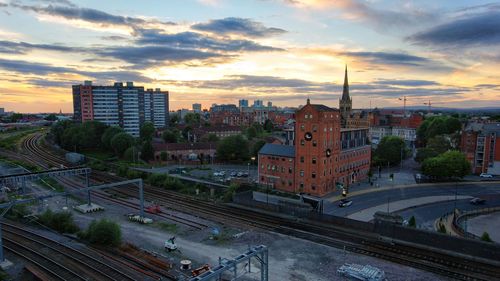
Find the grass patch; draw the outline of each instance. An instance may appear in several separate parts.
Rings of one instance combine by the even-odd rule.
[[[88,150],[82,152],[86,157],[93,158],[103,161],[110,160],[115,160],[116,158],[116,156],[112,153],[108,151],[98,150]]]
[[[64,192],[65,190],[65,188],[58,182],[53,178],[47,177],[42,177],[42,179],[35,181],[38,184],[47,188],[53,189],[54,190],[58,192]]]
[[[178,231],[178,226],[177,224],[164,222],[158,221],[160,222],[155,222],[151,225],[154,227],[164,231],[176,234]]]
[[[10,150],[15,150],[15,147],[16,149],[18,143],[25,137],[40,130],[40,129],[36,128],[38,129],[33,129],[25,131],[21,131],[16,133],[12,133],[0,139],[0,148],[2,148]]]

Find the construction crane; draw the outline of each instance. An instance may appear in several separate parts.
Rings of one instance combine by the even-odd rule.
[[[404,98],[398,98],[398,99],[403,101],[404,105],[403,110],[403,118],[406,118],[406,105],[407,97],[405,96],[402,97]]]
[[[423,104],[428,106],[428,113],[429,113],[431,112],[431,108],[432,104],[440,104],[445,103],[443,102],[432,102],[431,104],[431,100],[430,100],[427,102],[423,103]]]

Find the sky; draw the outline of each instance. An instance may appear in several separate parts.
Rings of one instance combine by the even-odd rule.
[[[260,99],[281,106],[299,106],[309,97],[312,102],[338,107],[346,64],[349,72],[350,91],[354,108],[402,106],[402,98],[406,96],[408,106],[421,106],[430,101],[433,106],[466,108],[500,106],[500,2],[453,0],[446,1],[424,0],[224,0],[38,0],[0,0],[0,107],[17,112],[72,112],[71,86],[90,79],[95,84],[110,84],[116,81],[132,81],[147,88],[161,88],[170,92],[170,109],[191,108],[192,103],[200,103],[207,109],[214,103],[237,103],[238,99]]]

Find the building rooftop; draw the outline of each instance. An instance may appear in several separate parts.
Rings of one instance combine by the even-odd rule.
[[[337,111],[337,109],[329,107],[325,105],[319,104],[310,104],[318,111]]]
[[[198,142],[196,143],[153,143],[154,150],[157,151],[188,150],[212,149],[216,149],[218,143],[214,142]]]
[[[275,144],[267,143],[259,150],[259,154],[272,155],[293,158],[295,157],[295,147],[293,146]]]

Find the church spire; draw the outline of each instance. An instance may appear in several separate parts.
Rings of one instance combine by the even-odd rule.
[[[342,100],[348,100],[350,99],[349,94],[348,74],[347,71],[347,66],[346,64],[345,70],[345,74],[344,83],[343,87]]]

